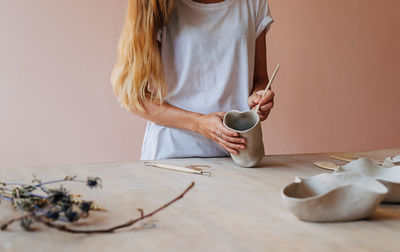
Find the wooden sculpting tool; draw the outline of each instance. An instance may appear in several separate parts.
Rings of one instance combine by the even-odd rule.
[[[270,89],[272,83],[280,67],[280,66],[279,62],[268,84],[264,91],[263,96],[262,94],[262,99],[265,96],[268,90],[269,89]],[[255,111],[257,114],[260,107],[260,104],[256,104],[258,105],[255,107]]]
[[[351,162],[356,160],[360,157],[356,158],[352,159],[352,158],[345,157],[338,155],[333,154],[333,155],[328,156],[333,159],[342,161],[347,162]],[[382,166],[384,164],[381,162],[376,162],[377,164]]]
[[[343,156],[333,154],[333,155],[328,156],[330,157],[330,158],[338,160],[347,162],[351,162],[355,160],[355,159],[348,158],[346,157],[341,157]]]
[[[198,165],[193,165],[186,167],[176,166],[174,165],[162,164],[151,162],[145,162],[144,165],[147,166],[151,166],[163,169],[175,171],[188,173],[201,175],[210,176],[211,176],[211,172],[203,171],[198,167],[208,167],[210,166]]]
[[[317,161],[319,162],[314,162],[314,166],[315,165],[320,168],[335,171],[339,166],[341,166],[329,161]],[[348,162],[348,163],[357,160],[357,158],[351,159],[353,158],[345,157],[340,155],[332,154],[334,155],[330,155],[329,158],[341,161]],[[381,162],[375,162],[379,165],[381,166],[384,164]]]
[[[320,168],[332,171],[335,171],[339,166],[335,164],[332,162],[327,161],[327,162],[322,161],[320,162],[314,162],[314,166],[315,165]]]

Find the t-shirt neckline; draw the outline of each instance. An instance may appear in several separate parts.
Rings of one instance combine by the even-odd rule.
[[[225,0],[221,2],[213,3],[204,3],[196,2],[193,0],[182,0],[182,1],[191,6],[204,9],[208,9],[213,10],[211,9],[221,8],[226,6],[229,5],[235,1],[236,0]]]

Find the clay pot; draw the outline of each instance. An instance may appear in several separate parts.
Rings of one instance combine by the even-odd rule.
[[[297,178],[295,183],[292,183],[284,187],[281,193],[283,200],[291,212],[300,219],[305,221],[322,222],[349,221],[363,219],[371,215],[386,195],[388,191],[386,187],[374,179],[358,173],[350,172],[332,174],[322,174],[305,179]]]
[[[335,173],[348,172],[356,172],[368,176],[377,180],[386,186],[388,190],[388,193],[383,201],[383,202],[388,203],[400,203],[400,166],[394,166],[385,168],[381,166],[369,159],[365,158],[360,158],[356,160],[351,162],[346,165],[339,167],[335,170]]]
[[[238,165],[242,167],[253,167],[258,165],[258,164],[264,156],[264,147],[262,139],[262,132],[261,128],[260,119],[257,113],[253,111],[248,111],[240,112],[236,110],[233,110],[226,113],[223,120],[223,123],[227,128],[236,132],[242,137],[246,138],[246,150],[239,150],[239,155],[231,154],[233,161]]]

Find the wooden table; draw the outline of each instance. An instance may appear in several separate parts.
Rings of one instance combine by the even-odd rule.
[[[189,165],[196,164],[209,165],[213,175],[209,177],[175,172],[146,166],[140,161],[128,163],[93,164],[4,169],[0,169],[0,178],[4,181],[19,181],[30,182],[33,173],[44,180],[62,178],[67,175],[78,175],[83,178],[89,175],[100,176],[103,180],[103,191],[91,190],[82,185],[71,182],[65,186],[76,192],[84,194],[86,199],[92,199],[108,209],[108,213],[96,213],[84,223],[93,223],[92,227],[100,228],[122,223],[139,215],[136,209],[141,208],[148,212],[162,205],[182,192],[193,181],[197,182],[195,187],[182,199],[156,215],[145,221],[146,225],[141,224],[112,234],[101,234],[93,235],[65,233],[39,225],[36,232],[23,232],[18,224],[14,224],[5,232],[0,232],[0,251],[189,251],[400,251],[400,205],[381,205],[370,219],[356,222],[338,223],[309,223],[300,221],[288,211],[281,199],[280,192],[283,186],[293,181],[296,176],[306,177],[329,171],[315,167],[312,162],[329,160],[327,153],[311,155],[290,155],[265,157],[260,168],[247,169],[238,167],[229,158],[165,160],[161,162],[178,165]],[[4,201],[0,204],[0,219],[7,219],[12,212]]]

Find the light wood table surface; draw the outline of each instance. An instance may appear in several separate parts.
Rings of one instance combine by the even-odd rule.
[[[241,168],[235,165],[230,158],[165,160],[159,162],[184,166],[196,164],[209,165],[213,175],[209,177],[182,173],[144,166],[144,162],[71,165],[39,167],[25,167],[9,169],[0,169],[0,180],[9,182],[13,181],[30,182],[33,174],[44,180],[63,178],[67,175],[76,175],[85,178],[89,175],[102,177],[103,181],[103,189],[88,189],[83,185],[71,182],[66,185],[71,191],[84,194],[85,199],[94,200],[108,209],[107,213],[95,213],[84,223],[92,223],[92,228],[100,228],[122,223],[138,216],[137,208],[143,208],[145,212],[152,211],[181,193],[194,180],[196,186],[182,199],[156,215],[135,226],[109,234],[88,235],[84,234],[72,234],[49,229],[38,224],[36,232],[24,232],[16,222],[5,232],[0,232],[0,251],[173,251],[372,251],[400,251],[400,205],[381,205],[369,220],[340,223],[309,223],[298,220],[284,205],[280,193],[282,187],[293,181],[296,176],[305,177],[327,172],[313,165],[313,161],[330,161],[342,163],[328,159],[329,154],[313,154],[311,155],[286,155],[265,157],[260,168]],[[10,217],[13,212],[3,200],[0,206],[0,218],[4,220]]]

